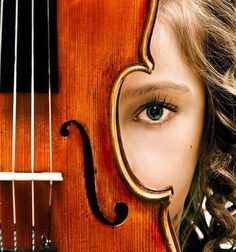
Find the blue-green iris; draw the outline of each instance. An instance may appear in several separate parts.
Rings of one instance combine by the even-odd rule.
[[[147,108],[147,112],[146,110],[147,115],[151,120],[156,121],[160,119],[163,115],[163,107],[159,105],[149,105]]]

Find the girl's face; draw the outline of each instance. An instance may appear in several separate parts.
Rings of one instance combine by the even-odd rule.
[[[167,186],[172,185],[174,189],[174,197],[170,209],[170,213],[175,225],[177,223],[182,211],[183,205],[191,183],[196,164],[198,160],[202,133],[204,121],[204,116],[205,98],[203,85],[196,74],[185,61],[177,45],[176,39],[172,32],[162,23],[159,21],[154,30],[151,42],[151,51],[155,64],[155,68],[151,75],[141,72],[136,72],[128,76],[123,85],[120,100],[120,126],[123,145],[130,166],[133,172],[143,185],[149,188],[162,189]]]

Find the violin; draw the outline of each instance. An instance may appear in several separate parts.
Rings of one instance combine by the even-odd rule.
[[[140,71],[150,75],[154,65],[149,46],[158,9],[158,0],[137,0],[133,1],[115,0],[103,1],[80,0],[0,0],[0,123],[0,241],[0,251],[57,251],[64,252],[87,251],[145,251],[176,252],[181,251],[167,210],[174,194],[171,186],[154,190],[145,187],[138,181],[130,168],[123,148],[119,125],[119,95],[125,78],[133,72]]]

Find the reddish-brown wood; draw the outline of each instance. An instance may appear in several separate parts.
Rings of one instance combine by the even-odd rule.
[[[52,245],[58,248],[60,252],[93,251],[167,251],[157,222],[158,206],[138,200],[128,191],[119,176],[113,160],[109,136],[109,98],[113,82],[119,71],[126,66],[138,62],[138,46],[142,30],[149,7],[149,1],[145,0],[130,1],[104,0],[100,1],[88,0],[58,0],[58,46],[59,68],[59,93],[53,94],[52,101],[53,125],[53,171],[63,172],[64,181],[53,183],[51,235]],[[63,123],[69,120],[76,120],[83,125],[90,139],[94,158],[96,188],[99,205],[106,218],[110,220],[114,220],[114,203],[121,201],[127,203],[129,210],[128,218],[123,224],[117,227],[108,226],[100,222],[94,215],[89,205],[86,193],[84,176],[83,149],[81,135],[75,126],[70,126],[70,134],[67,138],[60,136],[60,129]],[[17,171],[30,171],[30,94],[18,94],[17,107],[17,152],[16,163]],[[49,158],[47,94],[36,94],[36,121],[35,134],[36,138],[35,163],[35,171],[49,171]],[[16,186],[18,249],[31,248],[31,198],[30,183],[18,182]],[[12,94],[0,94],[0,171],[11,171],[12,109]],[[47,232],[49,183],[43,182],[37,182],[35,195],[36,199],[36,237],[37,247],[40,247],[40,235]],[[12,201],[11,183],[1,183],[1,212],[3,224],[3,235],[5,247],[9,249],[13,247]]]

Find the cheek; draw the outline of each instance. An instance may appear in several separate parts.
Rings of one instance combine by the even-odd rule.
[[[173,201],[170,207],[170,211],[172,218],[179,211],[183,204],[191,183],[193,174],[197,163],[201,134],[201,128],[202,121],[197,118],[191,117],[177,119],[169,125],[164,125],[159,128],[159,130],[147,130],[141,127],[134,129],[135,125],[126,129],[123,139],[124,148],[131,168],[141,183],[147,187],[155,189],[161,189],[167,186],[172,185],[174,189],[174,196]]]

